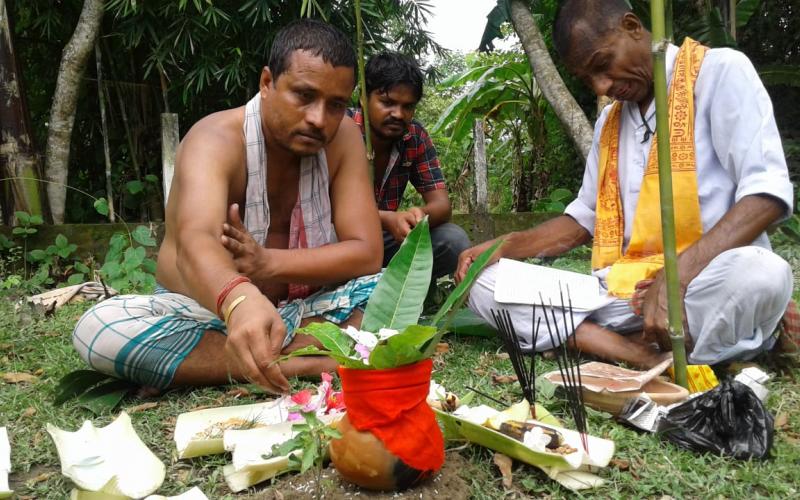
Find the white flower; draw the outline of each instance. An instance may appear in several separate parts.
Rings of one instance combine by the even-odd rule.
[[[378,333],[378,338],[382,341],[400,333],[398,330],[383,328],[381,328]]]
[[[347,328],[343,330],[345,334],[354,340],[359,344],[366,346],[370,351],[375,348],[379,340],[377,336],[370,332],[358,330],[352,326],[348,326]]]

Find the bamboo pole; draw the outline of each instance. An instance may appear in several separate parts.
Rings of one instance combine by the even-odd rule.
[[[95,42],[95,51],[97,71],[97,77],[98,95],[101,120],[101,129],[103,141],[105,164],[106,186],[108,206],[108,216],[111,223],[115,223],[115,217],[112,188],[110,150],[109,145],[105,103],[101,64],[101,52],[99,43]]]
[[[358,73],[359,97],[363,118],[364,132],[368,162],[370,180],[374,182],[373,155],[371,140],[371,133],[369,124],[368,103],[368,97],[366,92],[365,75],[364,48],[364,40],[361,13],[361,4],[360,0],[355,0],[355,12],[357,41],[358,61]]]
[[[658,134],[657,145],[662,231],[668,305],[668,329],[673,351],[673,367],[677,384],[687,388],[686,358],[681,301],[677,261],[675,227],[669,137],[670,139],[667,102],[666,53],[670,40],[666,35],[664,0],[651,0],[652,40],[654,91],[656,106],[656,129]]]

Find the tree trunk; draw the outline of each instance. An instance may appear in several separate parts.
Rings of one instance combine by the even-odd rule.
[[[9,16],[6,0],[0,0],[0,178],[10,178],[5,182],[0,182],[2,214],[6,224],[11,224],[11,218],[15,209],[38,215],[44,215],[42,210],[44,193],[41,181],[41,170],[33,144],[27,107],[24,94],[22,90],[21,74],[14,50],[12,35],[14,30]]]
[[[587,158],[591,145],[593,134],[592,127],[583,111],[565,85],[550,56],[540,31],[528,7],[520,0],[512,0],[510,13],[513,26],[525,50],[537,82],[544,96],[550,104],[583,158]]]
[[[475,212],[479,214],[484,214],[488,213],[488,181],[484,126],[482,119],[476,118],[473,125],[474,145],[474,167],[475,190]]]
[[[104,10],[104,0],[85,0],[82,11],[73,35],[63,52],[51,108],[46,155],[46,175],[50,183],[48,189],[51,211],[54,223],[59,224],[64,223],[64,218],[71,137],[81,80],[89,57],[99,33]]]

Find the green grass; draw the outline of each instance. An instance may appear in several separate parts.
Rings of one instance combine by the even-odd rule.
[[[607,480],[607,485],[582,496],[602,498],[657,498],[668,495],[674,498],[726,498],[757,497],[790,498],[800,495],[800,387],[797,380],[800,370],[796,369],[777,374],[768,384],[770,394],[767,406],[774,414],[787,416],[787,425],[776,432],[771,460],[747,462],[683,451],[651,435],[635,432],[596,412],[590,412],[589,427],[592,434],[615,440],[617,446],[615,458],[630,465],[626,471],[612,466],[599,473]],[[73,370],[85,367],[72,349],[70,338],[72,328],[87,305],[66,306],[49,319],[15,311],[14,305],[4,297],[0,298],[0,372],[41,373],[37,381],[29,384],[7,384],[0,381],[0,426],[7,426],[12,444],[12,481],[18,495],[39,498],[65,498],[73,485],[61,475],[55,447],[45,429],[46,422],[75,431],[85,419],[91,419],[99,427],[112,421],[113,415],[95,416],[71,401],[60,407],[53,407],[53,391],[60,377]],[[167,466],[167,476],[159,494],[176,494],[197,485],[211,498],[242,498],[229,493],[220,469],[230,458],[224,455],[177,461],[172,436],[175,418],[178,414],[200,406],[241,404],[263,400],[265,395],[257,393],[242,399],[228,394],[231,386],[172,391],[152,400],[159,404],[155,408],[131,414],[134,426],[142,439]],[[466,394],[465,386],[471,385],[509,403],[522,397],[516,385],[492,385],[491,374],[513,374],[510,362],[496,355],[502,351],[500,342],[494,338],[447,337],[451,350],[439,361],[433,378],[461,396]],[[513,492],[504,491],[490,451],[474,445],[469,445],[458,451],[470,464],[460,474],[470,486],[473,498],[497,499],[512,496],[561,497],[573,496],[536,469],[523,464],[515,464]],[[556,398],[542,398],[544,405],[569,424],[565,404]],[[582,271],[586,264],[582,259],[566,259],[554,265]],[[129,409],[145,401],[127,397],[120,409]],[[556,368],[554,363],[538,359],[539,372]],[[460,443],[451,443],[447,447],[458,448]]]

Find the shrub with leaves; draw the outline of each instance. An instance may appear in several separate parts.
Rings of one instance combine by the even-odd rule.
[[[148,257],[146,248],[156,246],[156,241],[148,227],[139,225],[128,235],[121,233],[115,233],[109,241],[109,248],[99,273],[108,285],[124,293],[135,291],[151,291],[156,284],[155,279],[156,264],[154,260]]]
[[[49,245],[46,249],[35,249],[30,251],[28,255],[28,261],[33,265],[39,266],[30,279],[38,286],[46,286],[65,283],[69,285],[81,283],[90,275],[91,269],[82,261],[72,256],[77,249],[77,245],[70,243],[62,233],[55,238],[54,244]]]

